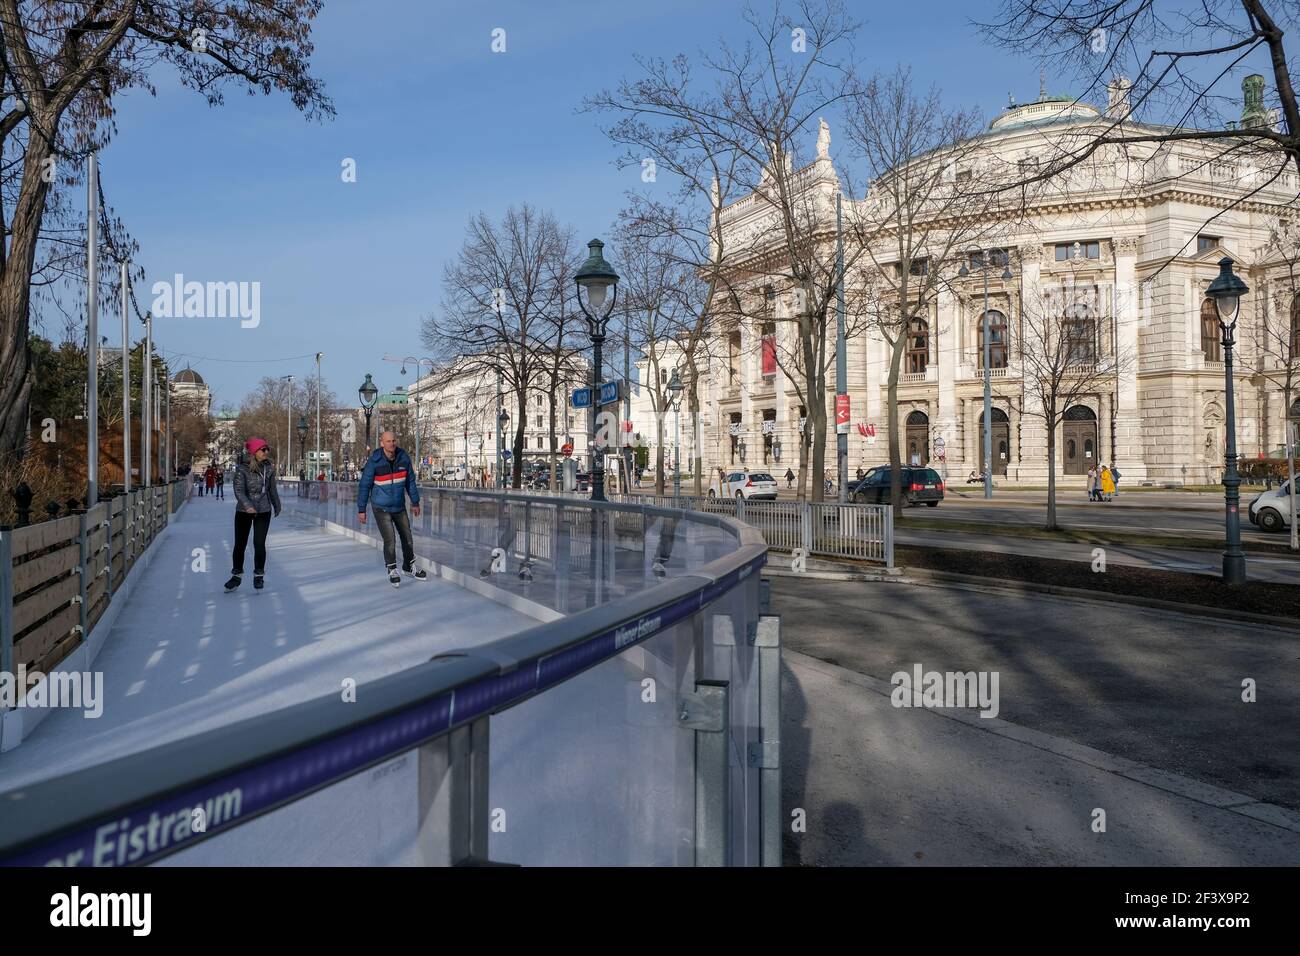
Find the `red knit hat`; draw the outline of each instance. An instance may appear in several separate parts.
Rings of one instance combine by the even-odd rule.
[[[259,438],[251,438],[245,442],[246,451],[251,455],[256,453],[260,449],[268,447],[267,442]]]

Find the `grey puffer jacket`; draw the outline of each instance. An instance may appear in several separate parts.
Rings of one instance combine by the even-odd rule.
[[[252,506],[259,514],[273,511],[276,517],[280,515],[281,503],[278,494],[275,469],[274,464],[268,460],[259,464],[245,456],[240,458],[236,468],[233,486],[238,510],[245,511]]]

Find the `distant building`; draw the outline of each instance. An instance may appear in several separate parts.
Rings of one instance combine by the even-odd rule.
[[[187,367],[175,375],[171,384],[173,399],[178,402],[184,402],[204,416],[210,413],[211,402],[211,391],[199,373],[191,368]]]

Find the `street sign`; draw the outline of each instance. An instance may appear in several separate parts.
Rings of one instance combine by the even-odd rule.
[[[565,443],[560,450],[562,455],[566,458],[570,458],[574,450],[572,443]]]
[[[591,407],[591,403],[592,393],[590,388],[585,387],[577,389],[572,393],[571,400],[572,407],[577,408],[587,408]]]
[[[601,383],[599,390],[599,396],[598,405],[604,405],[620,401],[621,391],[621,381],[614,381],[609,382]]]
[[[943,437],[940,436],[935,438],[934,443],[935,450],[937,455],[942,458],[944,455],[946,447],[946,443]]]
[[[837,434],[848,434],[850,427],[850,396],[847,394],[836,394],[835,398],[836,430]]]
[[[501,454],[501,458],[509,460],[512,456],[512,452],[508,449],[502,449]]]

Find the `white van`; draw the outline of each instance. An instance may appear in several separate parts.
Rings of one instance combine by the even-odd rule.
[[[1290,527],[1292,516],[1291,509],[1290,482],[1283,482],[1277,489],[1260,494],[1250,504],[1248,511],[1249,520],[1265,531],[1274,532]]]

